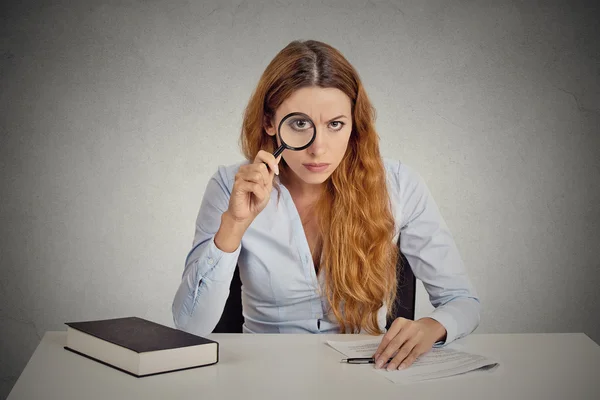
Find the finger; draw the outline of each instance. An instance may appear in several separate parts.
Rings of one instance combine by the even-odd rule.
[[[405,361],[401,362],[398,368],[400,370],[405,369],[412,365],[418,358],[423,352],[420,348],[419,346],[415,346],[411,352],[409,354],[404,360]]]
[[[271,170],[263,163],[259,164],[256,164],[257,167],[263,178],[265,182],[265,186],[266,186],[273,181],[273,174]]]
[[[244,179],[241,179],[235,183],[233,188],[236,193],[259,193],[262,188],[262,184],[256,183],[257,182],[248,181]]]
[[[279,173],[278,164],[278,160],[275,159],[272,154],[267,152],[263,150],[260,150],[257,154],[255,158],[254,163],[262,163],[260,162],[267,164],[267,165],[272,172],[278,175]],[[280,156],[277,158],[280,159]]]
[[[275,170],[277,175],[279,175],[279,169],[278,165],[282,157],[281,153],[276,159],[275,162]]]
[[[416,337],[412,337],[403,344],[400,348],[397,354],[389,363],[387,367],[388,371],[397,369],[399,365],[403,362],[405,362],[407,357],[413,352],[418,343],[418,339]]]
[[[265,187],[269,181],[269,175],[263,163],[261,168],[257,163],[255,168],[244,171],[241,175],[241,179],[245,181],[257,183]]]
[[[261,203],[264,199],[265,195],[263,185],[258,183],[242,180],[238,182],[236,190],[243,193],[253,193]]]
[[[258,171],[263,177],[266,186],[271,183],[272,183],[274,174],[272,170],[270,170],[268,166],[263,162],[257,162],[259,163],[254,163],[247,166],[249,171]]]
[[[404,328],[390,341],[387,347],[383,350],[381,354],[376,361],[376,368],[382,368],[395,354],[401,350],[403,346],[411,337],[409,329]]]
[[[397,318],[391,325],[389,329],[383,337],[373,357],[376,361],[392,339],[398,334],[407,321],[403,318]]]

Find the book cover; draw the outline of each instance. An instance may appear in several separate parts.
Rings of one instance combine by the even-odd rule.
[[[112,343],[129,349],[138,353],[205,344],[208,343],[217,343],[211,340],[179,330],[137,317],[125,317],[112,319],[78,322],[67,322],[65,324],[73,328]]]

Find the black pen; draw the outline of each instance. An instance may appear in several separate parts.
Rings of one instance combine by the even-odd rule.
[[[339,362],[345,362],[351,364],[370,364],[375,363],[375,361],[373,357],[368,357],[370,358],[351,358],[343,359]],[[389,358],[388,363],[393,359],[394,358]]]

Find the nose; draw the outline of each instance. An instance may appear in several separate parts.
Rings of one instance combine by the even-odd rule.
[[[315,138],[313,142],[307,149],[308,153],[313,156],[318,157],[326,153],[327,151],[327,146],[326,139],[325,135],[321,132],[319,128],[316,129],[316,134]]]

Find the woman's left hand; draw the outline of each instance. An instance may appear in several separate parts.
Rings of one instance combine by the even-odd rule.
[[[412,364],[419,356],[429,351],[437,341],[444,339],[446,335],[446,330],[439,322],[431,318],[423,318],[416,321],[403,318],[397,318],[391,325],[389,329],[383,337],[381,342],[375,353],[374,358],[376,363],[375,368],[380,368],[384,366],[390,358],[394,357],[387,366],[387,370],[402,369],[406,368]]]

